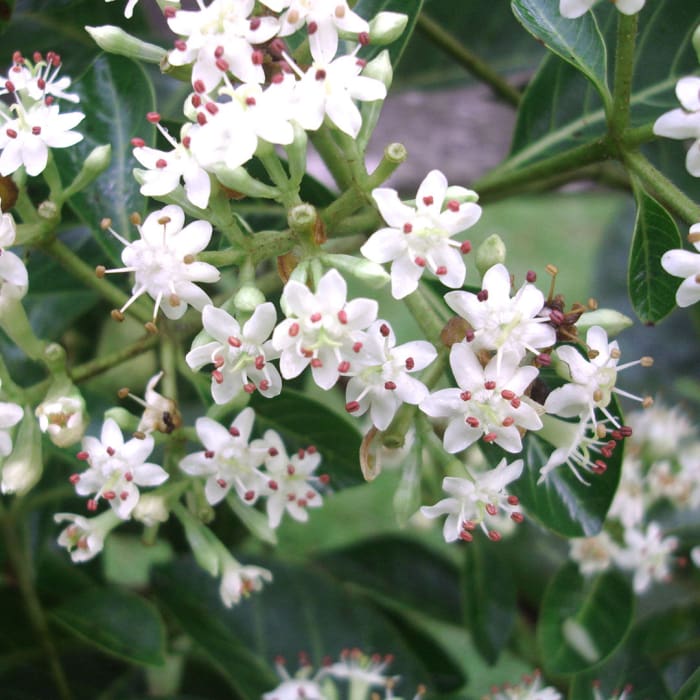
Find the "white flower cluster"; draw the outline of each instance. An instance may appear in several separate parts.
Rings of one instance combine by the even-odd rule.
[[[633,432],[627,443],[620,484],[608,515],[611,526],[594,537],[571,541],[571,555],[584,575],[594,574],[616,565],[633,573],[635,591],[642,594],[655,582],[664,581],[670,577],[678,542],[675,536],[664,536],[662,523],[650,519],[648,515],[657,504],[664,502],[673,506],[675,511],[700,508],[700,436],[680,410],[655,406],[644,412],[631,413],[628,417]],[[609,532],[622,533],[614,539]]]
[[[0,102],[0,118],[3,122],[0,128],[0,175],[10,175],[23,165],[28,175],[38,175],[46,168],[50,148],[63,148],[73,145],[82,139],[82,135],[72,130],[83,120],[84,114],[77,112],[60,113],[56,98],[75,103],[79,101],[78,96],[67,92],[71,81],[66,77],[58,78],[62,59],[52,51],[43,56],[37,52],[31,61],[15,51],[12,64],[6,76],[0,78],[0,95],[11,95],[14,102],[9,105]]]
[[[501,688],[496,690],[490,695],[484,697],[483,700],[562,700],[563,696],[558,690],[550,686],[545,686],[540,672],[537,669],[533,674],[524,676],[521,683],[514,685],[506,684]]]
[[[0,315],[5,306],[19,300],[24,297],[28,289],[28,275],[26,267],[20,258],[8,248],[14,244],[16,236],[16,226],[13,216],[8,213],[0,213]]]

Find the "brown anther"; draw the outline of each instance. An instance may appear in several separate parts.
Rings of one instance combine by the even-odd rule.
[[[97,278],[101,279],[105,276],[106,272],[106,268],[102,265],[98,265],[95,269],[95,274]]]
[[[129,395],[130,391],[131,390],[127,387],[122,387],[117,391],[117,395],[119,399],[124,399]]]
[[[165,215],[165,216],[160,217],[157,219],[157,223],[161,225],[166,225],[171,222],[171,218],[169,216]]]
[[[614,348],[610,350],[610,357],[614,359],[620,359],[621,355],[621,351],[617,348]]]
[[[121,311],[117,309],[113,309],[110,313],[112,319],[118,322],[123,322],[125,318],[124,314]]]
[[[600,353],[596,350],[595,349],[589,348],[587,352],[588,360],[592,360],[598,357]]]
[[[596,435],[599,439],[603,439],[606,437],[607,431],[606,427],[601,423],[600,423],[596,425]]]
[[[156,324],[152,321],[150,321],[146,323],[145,322],[144,327],[149,334],[155,335],[159,332],[158,331]]]
[[[190,254],[188,254],[183,257],[183,263],[187,265],[194,263],[196,259],[194,255]]]
[[[181,302],[180,298],[176,293],[175,295],[174,293],[169,295],[169,301],[171,306],[175,307],[179,306]]]
[[[384,388],[387,390],[395,390],[397,386],[395,382],[391,381],[387,381],[386,383],[385,381]]]
[[[135,212],[131,212],[129,216],[129,220],[132,225],[137,226],[141,225],[142,221],[142,217],[139,213],[134,211]]]
[[[391,331],[390,327],[386,324],[382,323],[380,327],[380,334],[385,338],[389,336]]]
[[[105,230],[111,227],[112,223],[111,219],[107,217],[103,218],[102,218],[99,225],[102,230]]]
[[[650,356],[644,356],[640,358],[640,362],[641,366],[647,368],[653,366],[654,362],[654,358]]]
[[[415,362],[414,358],[410,357],[407,357],[405,361],[405,365],[406,369],[410,371],[411,370],[415,367]]]
[[[552,276],[556,276],[559,272],[557,267],[550,263],[545,266],[545,268],[546,272]]]
[[[589,310],[597,310],[598,308],[598,301],[594,298],[590,297],[587,302],[587,306]]]
[[[146,435],[144,432],[140,431],[134,431],[132,434],[133,438],[140,440],[144,440],[146,439]]]
[[[648,396],[643,399],[642,403],[642,407],[646,409],[647,408],[651,407],[654,403],[654,399],[652,397]]]
[[[334,13],[336,18],[341,19],[345,16],[346,12],[346,8],[344,5],[340,4],[335,7]]]
[[[601,401],[603,398],[603,393],[600,389],[596,389],[593,393],[592,396],[593,400],[597,403]]]
[[[700,242],[700,232],[694,232],[689,234],[687,237],[688,242],[692,244],[694,244],[698,242]]]

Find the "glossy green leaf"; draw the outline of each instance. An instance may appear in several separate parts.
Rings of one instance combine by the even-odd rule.
[[[607,86],[607,54],[606,47],[594,14],[590,12],[573,21],[562,16],[559,10],[559,0],[512,0],[512,8],[516,17],[528,31],[559,57],[570,63],[587,77],[606,100],[609,96]]]
[[[322,457],[322,461],[317,473],[328,473],[331,477],[331,486],[340,488],[364,482],[359,465],[359,453],[361,437],[358,431],[348,420],[334,413],[327,407],[293,390],[286,390],[272,402],[260,396],[254,396],[250,404],[256,410],[256,424],[259,430],[273,429],[279,431],[289,442],[287,446],[290,450],[315,445]]]
[[[675,308],[675,295],[680,283],[679,279],[670,275],[662,268],[660,260],[663,254],[669,250],[683,247],[680,233],[672,216],[656,201],[641,190],[637,195],[637,214],[629,259],[628,274],[629,295],[634,309],[640,320],[648,325],[659,322]]]
[[[15,0],[0,0],[0,33],[4,32],[7,28],[12,18],[15,5]]]
[[[467,626],[477,648],[486,661],[491,664],[495,663],[511,635],[516,617],[516,590],[510,566],[503,555],[498,549],[499,545],[478,535],[466,546],[463,572],[464,590],[463,596]]]
[[[162,619],[154,606],[139,596],[119,589],[105,588],[89,588],[50,611],[50,617],[57,624],[86,643],[107,653],[137,664],[158,666],[164,663],[165,645],[165,631]]]
[[[686,682],[675,696],[674,700],[700,700],[700,667]]]
[[[68,184],[79,171],[87,155],[98,145],[112,144],[112,159],[109,168],[85,190],[71,198],[70,203],[77,215],[89,226],[106,253],[118,264],[123,246],[98,225],[105,216],[111,219],[113,228],[127,239],[133,238],[133,226],[129,221],[129,215],[133,212],[145,213],[145,200],[139,192],[139,186],[131,172],[138,164],[132,155],[131,138],[139,135],[151,146],[154,142],[154,128],[145,119],[146,112],[155,111],[155,99],[152,85],[142,67],[130,60],[120,56],[100,55],[75,86],[81,98],[81,110],[87,115],[79,128],[85,138],[72,148],[57,150],[55,155],[61,170],[64,185]]]
[[[584,578],[579,572],[576,564],[570,562],[558,572],[548,587],[543,601],[537,628],[538,645],[547,671],[558,674],[568,674],[577,673],[600,663],[614,652],[625,636],[631,624],[634,608],[634,595],[627,581],[615,571],[605,572],[594,577]]]

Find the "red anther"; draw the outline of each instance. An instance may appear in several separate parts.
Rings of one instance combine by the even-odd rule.
[[[193,89],[194,89],[196,93],[205,93],[206,91],[206,86],[203,80],[199,79],[198,79],[194,81],[193,85]]]
[[[321,81],[326,79],[327,75],[326,71],[323,69],[318,69],[315,74],[315,78],[317,81]]]
[[[224,53],[224,47],[220,45],[215,48],[214,55],[216,59],[223,57]]]
[[[474,522],[470,520],[463,521],[462,528],[464,530],[471,531],[475,530],[476,526]]]
[[[76,473],[73,473],[69,478],[70,483],[74,485],[80,481],[80,475]]]
[[[421,267],[425,267],[426,263],[425,259],[419,256],[415,256],[414,262],[417,266]]]
[[[205,125],[207,123],[207,119],[205,114],[203,112],[199,112],[197,115],[197,123],[201,126]]]
[[[633,432],[632,428],[629,426],[622,426],[619,430],[620,434],[624,437],[628,437],[632,436]]]
[[[167,162],[165,159],[161,158],[157,160],[155,164],[157,168],[164,168],[167,166]]]
[[[253,382],[249,382],[243,385],[243,387],[244,391],[249,394],[253,394],[256,390],[256,386]]]
[[[468,240],[461,242],[460,249],[461,254],[466,254],[470,252],[472,248],[472,243]]]
[[[39,126],[33,126],[31,129],[31,133],[34,135],[39,135],[41,132],[41,127]]]
[[[507,499],[507,502],[511,505],[516,507],[519,503],[519,499],[517,496],[513,495],[509,495]]]
[[[262,391],[267,391],[270,387],[270,382],[266,379],[264,379],[260,381],[259,385],[259,389]]]
[[[204,457],[208,459],[212,459],[215,455],[215,452],[212,450],[208,450],[204,452]]]
[[[462,392],[461,391],[460,398],[464,401],[468,401],[471,399],[472,395],[471,391],[466,390]]]
[[[177,11],[175,7],[170,6],[166,6],[168,7],[165,7],[163,13],[165,18],[168,19],[175,17]]]
[[[126,501],[128,499],[129,495],[130,494],[126,491],[122,491],[119,496],[122,501]]]
[[[208,114],[214,115],[218,113],[219,109],[218,105],[216,103],[212,102],[208,102],[205,106],[206,111],[210,113]]]
[[[563,313],[557,309],[550,310],[549,318],[551,322],[556,325],[561,325],[565,321],[565,317]]]
[[[447,204],[447,209],[453,212],[455,212],[459,211],[460,207],[460,203],[458,201],[454,200],[449,200]]]
[[[311,359],[310,364],[312,368],[320,368],[324,365],[320,358],[316,357]]]
[[[471,329],[470,329],[466,331],[465,336],[465,340],[469,343],[473,341],[475,336],[475,332]]]
[[[308,454],[313,454],[317,452],[317,450],[316,446],[312,445],[311,445],[307,447],[306,450]]]
[[[337,369],[339,373],[347,373],[350,369],[350,363],[347,361],[343,361],[339,364]]]
[[[303,508],[307,507],[307,500],[304,498],[300,498],[299,500],[298,498],[297,504],[298,506]]]
[[[509,390],[505,389],[501,391],[501,395],[504,399],[509,401],[516,397],[516,393],[511,390]]]
[[[307,28],[309,35],[314,34],[318,29],[318,24],[314,21],[312,21],[308,23]]]
[[[49,52],[48,54],[47,52],[47,62],[49,62],[55,67],[59,66],[61,62],[61,58],[59,54],[53,52]]]
[[[287,474],[291,476],[295,474],[295,468],[292,464],[288,464],[287,467]]]
[[[511,400],[510,404],[514,409],[518,409],[520,407],[521,403],[521,399],[517,397],[516,397]]]
[[[614,440],[609,440],[607,444],[606,445],[609,449],[613,450],[616,448],[617,444],[618,443]]]
[[[268,481],[268,486],[271,490],[275,491],[279,488],[278,484],[275,480],[272,480]]]
[[[488,300],[488,291],[487,289],[483,289],[478,292],[476,296],[477,296],[478,301],[482,302]]]
[[[114,448],[113,448],[110,446],[106,448],[106,450],[107,454],[111,457],[112,456],[114,456],[115,452]]]
[[[612,430],[610,434],[612,438],[613,438],[618,441],[620,441],[624,439],[624,437],[620,431],[618,430]]]
[[[8,79],[5,83],[5,88],[10,92],[14,92],[15,90],[15,85],[9,80]]]
[[[216,480],[217,485],[221,488],[226,488],[227,484],[227,483],[224,479],[220,478]]]
[[[405,361],[405,365],[406,369],[410,371],[410,370],[414,369],[415,365],[415,359],[411,357],[407,357]]]
[[[125,480],[128,482],[134,481],[133,480],[133,474],[130,472],[126,472],[124,475]]]
[[[301,352],[304,357],[308,358],[312,358],[313,356],[313,351],[309,349],[303,348],[301,348]]]
[[[254,17],[250,19],[249,26],[250,30],[254,31],[256,30],[260,27],[261,23],[261,19],[258,17]]]
[[[539,353],[536,359],[538,363],[542,366],[547,367],[551,365],[551,356],[546,353]]]
[[[522,513],[518,512],[515,512],[511,514],[510,518],[516,523],[521,523],[524,521],[524,517]]]
[[[594,473],[599,475],[604,473],[607,469],[607,464],[601,460],[596,460],[592,469]]]
[[[403,226],[403,231],[405,234],[409,234],[413,231],[413,227],[411,223],[405,223]]]
[[[103,493],[103,497],[107,500],[112,500],[116,497],[116,493],[114,491],[110,490]]]
[[[501,539],[501,534],[494,530],[490,530],[488,534],[489,539],[490,539],[495,542],[499,542]]]
[[[382,323],[379,328],[380,332],[381,335],[386,338],[390,335],[391,331],[390,327],[386,324]]]
[[[285,666],[286,664],[286,660],[283,656],[279,655],[275,657],[274,663],[281,666]]]
[[[442,276],[446,274],[447,274],[447,270],[446,266],[438,266],[435,271],[436,276]]]
[[[46,82],[43,78],[39,78],[37,81],[37,85],[42,91],[46,86]]]
[[[304,459],[306,454],[305,450],[302,448],[300,448],[297,453],[298,458],[300,459]]]
[[[385,381],[384,388],[387,390],[395,390],[397,386],[395,382],[391,381],[387,381],[386,383]]]
[[[321,484],[326,485],[330,482],[330,475],[328,474],[322,474],[318,477]]]
[[[513,425],[515,421],[513,417],[511,416],[507,416],[507,417],[503,419],[502,424],[505,427],[509,427]]]
[[[485,389],[490,390],[494,390],[496,387],[496,382],[492,380],[487,380],[484,384]]]
[[[6,128],[6,133],[9,138],[17,138],[18,134],[14,129],[12,129],[8,128],[7,130]]]
[[[460,539],[466,542],[472,542],[473,540],[473,536],[470,531],[462,530],[459,535]]]
[[[264,56],[261,50],[254,50],[251,56],[251,60],[254,65],[262,65],[264,60]]]
[[[214,364],[216,369],[220,369],[225,363],[225,361],[223,357],[219,355],[215,357],[214,358]]]
[[[34,63],[38,63],[42,61],[43,59],[42,53],[38,51],[34,51],[32,56]]]
[[[13,52],[13,63],[20,64],[24,63],[24,58],[22,54],[19,50],[17,50]]]
[[[359,45],[364,46],[369,45],[370,41],[370,36],[368,32],[360,32],[357,37]]]
[[[216,67],[221,71],[226,73],[229,69],[229,63],[226,59],[222,58],[218,58],[215,62]]]
[[[191,96],[191,104],[194,108],[198,108],[201,106],[202,102],[201,96],[196,94]]]
[[[350,413],[357,412],[355,411],[359,410],[360,406],[359,402],[355,401],[347,402],[345,407],[347,412]]]
[[[245,103],[248,106],[255,106],[256,104],[256,100],[254,97],[250,96],[246,98]]]
[[[145,146],[145,142],[143,138],[137,137],[135,137],[131,139],[131,145],[135,147],[140,148]]]
[[[255,492],[252,490],[248,490],[244,495],[244,499],[247,501],[252,501],[255,497]]]
[[[89,453],[86,451],[79,451],[76,456],[79,460],[84,461],[88,460],[89,458]]]
[[[189,148],[191,142],[191,138],[190,136],[186,136],[182,139],[182,143],[185,148]]]
[[[270,82],[274,84],[279,84],[283,82],[284,80],[284,75],[281,73],[277,73],[271,77]]]
[[[537,277],[536,273],[532,270],[528,270],[526,274],[526,281],[529,283],[533,283],[536,281]]]
[[[483,437],[484,442],[490,443],[495,441],[498,437],[496,433],[494,432],[490,432],[486,434]]]
[[[494,504],[488,503],[490,504],[486,504],[485,509],[489,515],[494,516],[497,514],[497,508]]]
[[[264,368],[265,364],[265,359],[263,355],[258,355],[255,359],[255,367],[257,370],[261,370]]]
[[[89,499],[87,502],[86,506],[89,511],[96,511],[98,507],[97,501],[94,499]]]
[[[338,319],[341,324],[347,324],[348,320],[348,316],[346,311],[342,308],[338,313],[337,315]]]
[[[155,124],[159,122],[161,118],[160,114],[156,112],[148,112],[146,115],[146,119],[151,123]]]
[[[278,456],[279,452],[276,448],[272,447],[271,446],[268,450],[268,455],[272,457]]]
[[[429,196],[424,196],[422,202],[427,206],[433,205],[434,201],[434,200],[433,196],[427,195]]]
[[[611,458],[612,456],[612,450],[607,447],[602,447],[600,451],[603,457],[607,459]]]
[[[216,369],[212,371],[212,375],[211,375],[214,381],[218,384],[222,384],[224,380],[224,377],[221,371],[217,369]]]
[[[465,421],[470,427],[475,428],[479,427],[479,419],[473,416],[470,416],[465,419]]]
[[[367,61],[366,60],[361,58],[357,58],[355,62],[357,66],[358,66],[362,69],[366,67],[367,63]]]
[[[298,335],[300,328],[299,324],[295,322],[290,325],[289,330],[288,332],[290,337],[295,337]]]
[[[322,320],[322,313],[316,312],[310,316],[310,320],[312,323],[316,323]]]
[[[352,349],[355,353],[359,353],[363,347],[363,343],[359,341],[358,341],[353,344]]]

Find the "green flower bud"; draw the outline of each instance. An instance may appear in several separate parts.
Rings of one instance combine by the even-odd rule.
[[[479,195],[472,190],[456,185],[452,185],[447,188],[445,195],[445,203],[454,200],[460,203],[475,203],[479,201]]]
[[[391,43],[400,37],[407,25],[408,19],[407,14],[385,11],[378,13],[369,23],[369,32],[371,45],[380,46]]]
[[[328,254],[321,257],[322,262],[329,268],[335,267],[338,271],[347,273],[367,283],[374,288],[380,288],[390,281],[390,275],[386,272],[382,266],[369,260],[348,255],[338,254]]]
[[[375,58],[368,62],[362,72],[362,75],[368,77],[379,80],[389,89],[392,83],[393,77],[393,70],[388,50],[382,50]]]
[[[253,312],[257,307],[265,302],[265,297],[260,290],[252,286],[246,285],[237,292],[234,297],[234,304],[236,308],[242,312]]]
[[[363,102],[360,108],[362,119],[362,126],[356,140],[361,151],[364,152],[378,121],[383,105],[383,100],[375,100],[368,102]],[[368,77],[379,80],[389,89],[393,79],[393,71],[388,51],[384,49],[371,61],[364,68],[362,75]]]
[[[88,155],[83,164],[79,172],[71,183],[63,192],[61,199],[65,200],[74,194],[82,191],[110,166],[111,158],[111,144],[105,144],[94,148]]]
[[[583,313],[575,324],[580,336],[584,336],[592,326],[601,326],[607,333],[609,337],[614,337],[627,328],[633,325],[633,320],[618,311],[611,309],[598,309],[596,310]]]
[[[141,494],[139,500],[132,513],[132,517],[148,527],[152,527],[159,523],[166,522],[169,517],[169,511],[166,500],[161,496],[154,494]]]
[[[39,480],[43,470],[41,447],[41,436],[38,423],[34,418],[30,407],[25,407],[24,414],[17,433],[12,453],[6,459],[2,467],[2,477],[0,485],[0,489],[3,494],[10,494],[25,495]]]
[[[216,177],[222,185],[228,189],[246,196],[274,199],[280,195],[279,189],[263,183],[257,180],[250,175],[242,165],[232,170],[223,164],[218,164],[213,169]]]
[[[497,234],[493,234],[481,243],[476,250],[475,261],[479,273],[483,277],[487,270],[499,263],[505,263],[506,255],[506,247],[502,239]]]
[[[166,57],[167,51],[161,47],[141,40],[129,34],[119,27],[111,25],[105,25],[97,27],[88,26],[84,27],[101,49],[109,53],[125,56],[142,62],[158,64]]]

